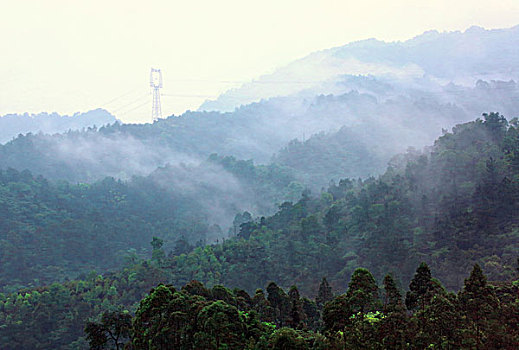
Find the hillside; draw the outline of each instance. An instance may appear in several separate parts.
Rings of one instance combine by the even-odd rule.
[[[332,143],[340,147],[356,144],[353,148],[365,146],[364,153],[351,156],[373,160],[358,168],[346,158],[341,164],[328,164],[328,173],[316,172],[312,162],[297,163],[297,159],[292,160],[280,155],[279,161],[294,167],[306,179],[319,182],[304,184],[319,189],[333,177],[336,181],[345,176],[365,177],[379,174],[393,154],[405,152],[408,147],[422,148],[441,135],[441,130],[469,120],[485,111],[484,104],[509,116],[519,115],[519,87],[513,82],[480,82],[472,88],[450,85],[435,93],[424,94],[421,90],[402,90],[398,86],[375,79],[357,78],[365,87],[366,92],[353,91],[340,95],[319,95],[305,100],[289,97],[281,97],[245,106],[232,113],[187,112],[179,117],[172,116],[152,124],[116,124],[99,128],[53,135],[33,135],[21,136],[0,147],[0,169],[14,168],[20,170],[28,169],[33,173],[54,180],[65,180],[73,182],[92,182],[108,176],[126,180],[135,175],[147,176],[157,168],[167,165],[200,164],[212,154],[231,155],[239,159],[252,159],[259,164],[268,164],[277,153],[293,140],[309,139],[312,135],[324,132],[332,135],[343,127]],[[330,154],[329,158],[345,158],[338,148],[338,155]],[[456,98],[457,104],[447,102],[451,96]],[[390,97],[376,98],[383,92]]]
[[[147,177],[135,177],[130,181],[124,182],[109,178],[90,184],[72,184],[63,181],[53,182],[25,171],[21,172],[11,169],[0,171],[0,212],[3,219],[0,223],[0,264],[4,267],[0,273],[0,290],[13,290],[26,286],[37,286],[76,277],[80,274],[95,270],[104,272],[122,265],[127,254],[143,257],[149,255],[149,244],[153,236],[160,236],[166,243],[167,250],[174,249],[179,242],[183,242],[185,250],[228,237],[230,227],[241,224],[240,218],[244,210],[263,215],[273,213],[276,208],[275,203],[299,199],[302,188],[288,170],[275,166],[256,166],[250,161],[240,161],[230,157],[213,156],[199,166],[171,166],[159,169]]]
[[[509,281],[515,278],[519,241],[518,217],[519,201],[519,126],[516,119],[509,121],[497,113],[490,113],[475,121],[457,126],[437,140],[431,148],[422,152],[413,151],[393,158],[390,166],[381,177],[362,180],[343,179],[315,197],[305,192],[298,202],[284,202],[274,215],[243,221],[235,237],[214,244],[183,250],[183,244],[177,245],[173,253],[168,255],[159,230],[152,242],[152,260],[142,260],[137,256],[129,254],[126,267],[103,277],[93,273],[80,280],[0,296],[6,327],[0,328],[0,337],[11,343],[38,344],[40,337],[55,348],[85,341],[81,330],[87,317],[122,308],[136,310],[136,302],[146,294],[149,288],[161,282],[180,287],[195,279],[205,283],[209,288],[221,284],[251,292],[274,280],[284,289],[296,283],[302,295],[313,296],[317,294],[322,276],[326,276],[335,292],[345,292],[350,277],[360,267],[368,268],[379,282],[386,273],[392,273],[398,284],[407,285],[420,261],[426,261],[433,273],[448,290],[459,290],[474,263],[478,263],[491,281]],[[44,318],[45,311],[53,314],[52,321]],[[194,285],[196,293],[204,291],[199,285]],[[52,330],[52,340],[43,336]]]
[[[342,76],[372,76],[397,81],[411,89],[415,84],[414,80],[424,77],[432,81],[444,85],[450,82],[467,87],[471,86],[478,80],[519,80],[518,62],[519,26],[506,29],[486,30],[480,27],[472,27],[463,32],[444,32],[430,31],[403,42],[387,42],[371,39],[354,42],[341,46],[312,53],[306,56],[240,87],[229,90],[213,101],[206,101],[198,110],[232,111],[240,106],[277,96],[332,94],[338,95],[347,92],[351,89],[359,89],[363,87],[357,84],[347,87],[342,84]],[[435,85],[420,87],[425,91],[434,91]]]
[[[49,114],[47,113],[42,113],[34,115],[25,114],[21,115],[15,114],[11,114],[0,116],[0,144],[5,143],[15,138],[20,134],[24,135],[29,133],[36,134],[40,133],[49,134],[63,133],[69,130],[80,130],[96,126],[99,127],[106,125],[114,124],[116,121],[115,117],[103,109],[97,109],[82,113],[77,113],[72,116],[62,116],[56,113]]]

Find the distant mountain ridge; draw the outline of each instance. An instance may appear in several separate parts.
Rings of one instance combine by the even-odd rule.
[[[91,182],[110,176],[121,179],[129,179],[135,175],[145,176],[164,165],[198,164],[212,154],[231,155],[239,159],[252,159],[258,164],[268,164],[274,161],[299,170],[306,185],[319,188],[332,179],[337,180],[343,177],[365,177],[379,174],[393,154],[404,152],[410,146],[420,149],[442,134],[442,130],[477,117],[487,110],[498,111],[511,118],[519,116],[519,85],[512,81],[479,81],[471,88],[453,84],[442,86],[426,78],[414,80],[412,85],[374,77],[357,77],[345,76],[340,84],[360,88],[340,95],[320,95],[309,98],[300,98],[296,96],[278,97],[241,107],[232,113],[208,112],[190,112],[160,120],[152,124],[115,124],[110,126],[52,135],[33,135],[18,137],[12,141],[0,146],[0,169],[14,168],[20,170],[26,169],[54,180],[63,179],[73,182]],[[330,137],[318,137],[295,148],[291,147],[280,153],[293,139],[310,139],[312,135],[324,132]],[[310,170],[309,164],[317,164],[315,159],[336,159],[325,167],[314,167]],[[342,128],[341,133],[333,135]]]
[[[443,85],[452,82],[459,85],[471,86],[478,80],[519,80],[519,25],[506,29],[489,30],[474,26],[465,31],[445,32],[429,31],[404,42],[386,42],[374,39],[369,39],[350,43],[346,45],[312,53],[256,80],[225,92],[215,100],[207,101],[200,106],[199,110],[231,111],[240,106],[276,96],[296,95],[305,92],[310,95],[325,94],[337,94],[349,92],[338,84],[344,75],[357,76],[372,76],[412,82],[412,80],[425,77]]]
[[[114,116],[104,109],[97,109],[82,113],[76,113],[72,116],[64,115],[60,115],[56,113],[22,114],[11,114],[0,116],[0,143],[5,143],[11,140],[21,134],[34,133],[32,134],[40,133],[49,134],[62,133],[71,130],[81,130],[81,129],[95,126],[100,127],[106,125],[115,123],[117,120]]]

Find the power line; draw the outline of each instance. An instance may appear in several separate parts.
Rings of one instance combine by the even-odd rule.
[[[172,94],[162,93],[161,96],[175,97],[194,98],[214,98],[218,96],[216,95],[205,95],[187,94]]]
[[[138,109],[148,104],[149,102],[150,101],[145,101],[145,102],[135,107],[120,114],[120,115],[124,115],[123,116],[128,114],[133,111]]]
[[[136,91],[140,90],[139,88],[135,88],[135,89],[130,90],[121,95],[118,96],[104,103],[103,104],[103,105],[107,105],[112,103],[120,99],[121,98],[125,97]]]
[[[141,95],[136,99],[126,104],[115,109],[114,108],[114,112],[117,112],[123,110],[123,109],[136,103],[143,100],[145,98],[147,99],[149,95],[150,94],[143,94],[145,95]]]
[[[324,80],[305,81],[297,80],[257,80],[245,80],[241,81],[227,80],[220,80],[198,79],[175,79],[174,82],[200,82],[213,83],[236,84],[249,84],[247,83],[254,84],[301,84],[322,83],[326,81]]]

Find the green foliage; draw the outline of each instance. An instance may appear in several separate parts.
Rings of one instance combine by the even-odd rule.
[[[406,300],[405,298],[406,305],[409,310],[413,310],[420,307],[422,311],[425,309],[425,306],[430,298],[432,297],[433,288],[433,284],[430,270],[428,266],[425,262],[422,262],[417,269],[415,274],[409,286],[409,290],[406,295]]]
[[[188,340],[210,348],[220,344],[234,344],[249,322],[259,322],[252,329],[272,329],[261,322],[270,322],[278,328],[293,327],[307,344],[319,338],[303,330],[316,328],[321,324],[331,346],[353,348],[364,342],[373,348],[402,347],[413,340],[414,348],[438,347],[469,348],[479,344],[505,348],[516,341],[517,285],[485,283],[476,270],[457,297],[446,291],[460,289],[469,268],[477,262],[493,281],[510,281],[516,278],[515,265],[518,253],[519,168],[516,163],[519,146],[517,124],[504,122],[499,116],[489,115],[486,119],[460,125],[440,138],[429,151],[421,153],[414,151],[402,156],[405,161],[394,161],[382,177],[362,180],[342,180],[314,198],[307,190],[299,200],[282,203],[274,215],[256,218],[243,213],[235,218],[237,236],[209,245],[198,243],[210,229],[195,202],[169,194],[141,178],[127,184],[108,179],[92,185],[53,184],[24,172],[8,170],[0,174],[0,212],[8,219],[0,222],[0,255],[5,293],[0,295],[0,338],[13,348],[60,348],[72,343],[86,343],[82,330],[87,319],[122,306],[130,311],[149,289],[161,282],[184,288],[180,291],[164,286],[141,306],[142,334],[151,337],[159,349],[165,342],[182,343],[171,333],[161,333],[162,326],[148,327],[148,322],[164,321],[167,327],[207,328],[207,332],[191,332]],[[203,316],[215,320],[237,315],[240,325],[229,325],[230,339],[221,339],[215,336],[216,323],[198,324],[193,316],[210,305]],[[405,300],[413,315],[406,315],[395,280],[384,280],[383,304],[379,301],[377,282],[389,271],[402,282],[412,281]],[[231,159],[215,158],[211,161],[222,162],[247,178],[255,179],[260,170]],[[80,265],[85,274],[77,281],[20,290],[21,285],[46,283],[77,272]],[[177,254],[155,254],[150,262],[139,245],[147,248],[154,235],[167,243],[154,250],[167,252],[178,247]],[[93,267],[101,271],[116,264],[118,251],[127,256],[125,267],[111,273],[86,275]],[[246,337],[249,348],[268,346],[273,329],[264,334]],[[319,294],[320,276],[328,276],[316,304],[300,296]],[[348,292],[330,300],[329,286],[343,293],[349,283]],[[499,304],[485,318],[477,313],[479,304],[482,311]],[[270,282],[265,292],[258,290],[252,297],[247,294]],[[179,317],[171,317],[172,324],[161,316],[171,312]],[[287,294],[284,289],[294,283],[299,287]],[[130,240],[139,248],[128,254]],[[413,279],[413,272],[419,261],[427,261],[420,265]],[[445,288],[432,276],[431,271],[445,284]],[[371,318],[378,310],[384,317]],[[232,292],[222,285],[237,287]],[[323,304],[322,318],[317,310]]]
[[[0,171],[0,214],[3,219],[0,223],[0,263],[4,268],[0,273],[0,290],[14,290],[26,286],[35,286],[76,277],[91,270],[106,271],[120,266],[124,260],[135,260],[152,254],[154,263],[162,265],[168,251],[173,250],[176,256],[192,251],[194,245],[202,245],[208,240],[222,239],[224,235],[219,227],[208,225],[215,217],[206,202],[218,202],[226,190],[210,183],[200,187],[197,193],[181,193],[168,179],[174,178],[178,169],[167,167],[159,169],[147,177],[135,177],[130,181],[124,182],[109,178],[90,184],[72,184],[62,181],[53,183],[40,176],[34,177],[30,172],[11,169]],[[273,212],[276,203],[289,198],[297,199],[301,193],[294,196],[282,192],[294,180],[289,171],[278,166],[256,166],[250,161],[241,161],[231,157],[220,157],[213,155],[197,170],[184,169],[185,173],[193,170],[192,178],[212,167],[225,168],[220,176],[236,182],[236,187],[249,192],[235,201],[221,201],[219,210],[224,213],[216,219],[225,221],[229,215],[229,221],[237,210],[237,205],[254,205],[260,214]],[[242,224],[252,223],[252,216],[244,213],[240,218]],[[148,248],[153,237],[153,250]],[[162,240],[163,247],[156,246]],[[250,232],[257,227],[252,224]]]
[[[101,322],[89,322],[86,324],[85,331],[91,349],[104,349],[111,342],[116,349],[121,349],[128,340],[129,339],[132,325],[132,319],[131,315],[127,313],[111,312],[105,312],[101,317]]]
[[[362,315],[368,312],[376,310],[380,306],[380,302],[378,298],[378,287],[372,274],[367,269],[361,268],[357,268],[354,272],[351,278],[346,295],[348,298],[348,303],[353,313],[358,312]]]
[[[333,295],[331,286],[328,283],[325,277],[323,277],[321,281],[316,299],[317,306],[321,309],[322,309],[325,304],[329,301],[333,299]]]

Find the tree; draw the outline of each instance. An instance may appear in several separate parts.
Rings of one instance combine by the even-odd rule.
[[[460,342],[459,325],[461,317],[458,311],[457,299],[455,295],[451,293],[438,293],[434,295],[425,309],[423,317],[425,321],[425,326],[422,331],[422,333],[415,336],[418,348],[429,347],[433,344],[438,348],[456,349],[460,348]]]
[[[396,311],[404,310],[404,305],[402,299],[402,295],[395,282],[391,274],[389,274],[384,277],[383,283],[384,285],[384,312],[388,313]]]
[[[433,289],[432,279],[430,270],[428,266],[425,262],[422,262],[417,269],[415,274],[409,285],[409,290],[406,294],[405,302],[407,309],[411,311],[420,308],[421,311],[424,311],[427,300],[431,298],[430,293]]]
[[[348,298],[348,302],[353,312],[360,312],[361,315],[368,311],[374,311],[380,307],[380,301],[378,297],[378,287],[372,274],[366,268],[357,268],[354,272],[348,286],[348,290],[346,294]]]
[[[206,306],[198,313],[197,320],[198,331],[194,336],[194,342],[195,348],[204,349],[213,349],[217,350],[223,348],[241,350],[243,345],[246,341],[245,337],[246,331],[246,324],[235,307],[224,302],[225,301],[218,300]]]
[[[468,336],[471,338],[476,349],[481,349],[486,342],[492,327],[492,321],[496,320],[495,315],[499,313],[499,303],[491,288],[487,284],[486,277],[483,273],[479,265],[475,264],[468,279],[465,279],[463,290],[459,294],[460,307],[465,317]],[[486,344],[486,348],[492,345]]]
[[[193,327],[196,317],[196,310],[204,305],[202,301],[196,297],[192,297],[186,294],[176,292],[172,286],[160,285],[151,290],[149,295],[142,300],[135,314],[134,324],[134,335],[132,341],[133,346],[138,349],[144,348],[149,349],[161,349],[170,347],[177,348],[182,348],[186,343],[190,345],[193,336],[190,331]]]
[[[386,348],[397,349],[406,347],[406,333],[408,325],[408,319],[402,299],[402,295],[395,282],[391,274],[387,274],[383,280],[384,288],[384,304],[383,309],[385,317],[380,321],[379,336],[380,343]]]
[[[319,310],[323,310],[322,309],[326,303],[333,299],[333,295],[331,286],[328,283],[325,277],[323,277],[319,287],[318,295],[317,295],[315,300]]]
[[[268,296],[267,298],[271,306],[274,310],[276,315],[275,320],[276,324],[281,327],[285,326],[287,322],[288,316],[291,310],[291,306],[290,299],[284,291],[273,282],[271,282],[267,287]]]
[[[292,286],[289,291],[288,295],[290,300],[291,308],[288,321],[288,325],[293,328],[303,328],[307,318],[303,310],[302,303],[299,292],[296,286]]]
[[[132,328],[132,318],[129,313],[111,312],[107,312],[102,315],[100,322],[89,322],[86,324],[85,331],[91,349],[106,349],[109,343],[111,341],[117,350],[122,349],[125,342],[129,340],[131,328]]]
[[[269,348],[277,350],[304,350],[308,349],[305,343],[304,338],[299,335],[296,331],[290,328],[281,328],[273,333],[270,339],[269,344]]]
[[[505,117],[495,112],[488,113],[490,114],[484,113],[482,114],[484,118],[484,126],[488,128],[491,136],[497,141],[501,139],[506,131],[508,123]]]
[[[275,320],[275,311],[271,306],[269,302],[265,297],[265,295],[262,289],[257,289],[252,299],[251,304],[252,302],[252,307],[259,315],[262,320],[266,321],[271,322]]]
[[[162,248],[164,242],[163,240],[159,238],[154,236],[151,242],[150,243],[152,247],[152,259],[156,264],[160,266],[165,258],[165,254]]]
[[[349,303],[349,298],[344,294],[343,294],[336,297],[332,300],[324,305],[322,318],[323,318],[324,327],[324,331],[333,333],[344,330],[345,326],[348,321],[351,314],[351,311]]]

